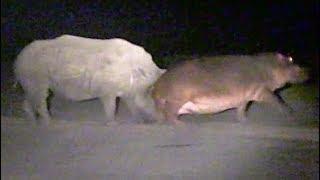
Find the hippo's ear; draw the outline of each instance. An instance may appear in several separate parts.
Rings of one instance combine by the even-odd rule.
[[[283,54],[279,53],[276,53],[276,57],[278,60],[282,60],[286,58]]]
[[[290,56],[286,56],[280,53],[276,53],[276,60],[277,58],[278,62],[283,63],[293,63],[293,58]]]

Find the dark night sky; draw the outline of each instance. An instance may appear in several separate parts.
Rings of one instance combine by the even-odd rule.
[[[317,40],[319,31],[317,27],[319,12],[319,2],[310,0],[304,1],[252,1],[255,3],[242,3],[245,1],[239,1],[231,3],[220,3],[224,1],[171,1],[167,0],[151,1],[92,1],[91,3],[78,1],[69,1],[69,3],[54,1],[45,1],[1,0],[1,62],[12,62],[19,51],[32,40],[53,38],[62,34],[70,34],[95,38],[107,38],[120,37],[145,47],[156,59],[166,55],[183,54],[188,55],[252,53],[266,51],[277,51],[294,54],[305,59],[304,63],[318,66],[319,57]]]

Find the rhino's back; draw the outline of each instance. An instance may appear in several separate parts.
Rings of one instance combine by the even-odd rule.
[[[49,79],[52,85],[63,92],[68,91],[69,87],[83,89],[91,89],[95,92],[113,87],[134,92],[148,87],[162,74],[162,70],[158,68],[152,59],[152,56],[141,47],[123,39],[116,38],[112,39],[92,39],[68,35],[64,35],[54,39],[46,40],[38,40],[33,42],[26,46],[18,56],[15,67],[17,76],[22,77],[21,79],[40,77],[43,79]]]

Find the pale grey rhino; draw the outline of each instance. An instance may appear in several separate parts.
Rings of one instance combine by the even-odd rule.
[[[25,47],[17,57],[14,67],[16,79],[21,85],[25,92],[24,108],[29,117],[33,119],[37,119],[44,124],[48,124],[50,119],[46,101],[49,89],[55,94],[76,101],[99,98],[103,104],[107,121],[115,121],[116,97],[126,102],[133,113],[144,108],[152,108],[152,103],[149,98],[148,90],[157,79],[165,70],[159,69],[153,61],[152,57],[144,48],[119,38],[109,39],[93,39],[68,35],[63,35],[54,39],[42,40],[38,40],[34,41]]]

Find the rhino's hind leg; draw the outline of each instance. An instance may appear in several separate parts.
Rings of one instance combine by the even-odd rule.
[[[23,103],[23,108],[27,116],[27,118],[33,120],[31,121],[36,121],[36,113],[31,103],[30,104],[30,100],[26,97],[26,98]]]
[[[116,96],[110,95],[106,96],[105,96],[101,98],[101,101],[103,105],[105,114],[106,115],[106,119],[108,123],[108,124],[115,123],[115,119],[116,105]]]
[[[28,91],[26,94],[26,99],[24,103],[24,108],[26,112],[31,119],[35,119],[40,125],[48,125],[50,120],[49,112],[47,106],[48,89],[46,86],[43,86],[39,87],[34,87],[32,92]]]
[[[47,105],[48,90],[50,89],[46,88],[42,88],[44,89],[40,89],[40,90],[35,98],[36,108],[37,106],[37,111],[39,115],[39,117],[38,119],[40,124],[43,125],[48,125],[50,120],[50,117]]]

